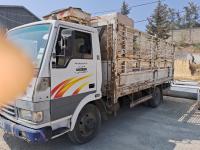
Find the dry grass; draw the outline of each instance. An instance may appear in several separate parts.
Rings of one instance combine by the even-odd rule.
[[[174,78],[177,80],[190,80],[199,81],[200,79],[200,74],[196,71],[200,69],[200,65],[193,64],[189,64],[191,63],[187,60],[175,60],[175,64],[174,67],[175,69],[174,74]]]

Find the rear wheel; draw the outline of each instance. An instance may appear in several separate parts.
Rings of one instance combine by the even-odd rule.
[[[163,97],[162,93],[160,88],[156,87],[153,92],[153,98],[149,100],[149,106],[153,108],[155,108],[159,106],[161,104]]]
[[[100,128],[101,124],[101,115],[99,110],[95,105],[89,104],[87,105],[86,105],[80,113],[77,120],[76,124],[73,130],[74,131],[69,132],[68,134],[71,141],[76,144],[83,144],[88,142],[92,140],[97,134]]]

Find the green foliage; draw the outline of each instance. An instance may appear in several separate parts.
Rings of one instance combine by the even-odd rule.
[[[124,1],[123,2],[121,8],[121,14],[126,15],[128,15],[129,14],[131,9],[130,9],[128,4]]]
[[[170,17],[170,12],[168,6],[165,4],[163,4],[159,1],[157,6],[154,11],[151,17],[151,18],[148,19],[148,25],[146,26],[147,30],[147,32],[151,35],[158,37],[156,38],[164,39],[164,40],[169,38],[170,36],[169,31],[170,33],[170,19],[172,20],[175,18]]]
[[[188,28],[192,27],[196,27],[200,26],[199,22],[198,21],[200,20],[198,20],[200,16],[199,15],[199,6],[193,2],[189,2],[188,5],[189,6],[184,7],[185,12],[184,19],[185,17],[184,27]]]
[[[169,8],[168,12],[169,10],[169,21],[173,23],[175,23],[175,22],[177,18],[176,14],[177,14],[175,9],[171,8]]]
[[[176,11],[176,10],[172,8],[167,8],[169,7],[165,4],[162,4],[159,0],[159,2],[153,13],[152,17],[149,18],[148,21],[149,22],[147,26],[147,32],[152,35],[156,36],[160,38],[165,39],[169,38],[169,28],[170,30],[179,29],[192,28],[196,27],[200,27],[200,6],[191,1],[189,2],[187,6],[184,7],[184,11]]]
[[[182,17],[180,12],[178,12],[180,11],[176,12],[176,18],[177,16],[176,21],[176,28],[174,29],[179,29],[183,28],[184,24],[183,21],[184,19]]]
[[[174,11],[171,11],[171,17],[173,17],[173,20],[171,22],[173,25],[172,29],[183,29],[187,28],[200,27],[200,13],[199,15],[200,7],[198,5],[191,1],[190,1],[187,6],[184,7],[184,11],[182,12],[177,11],[177,13],[174,9],[170,9]]]
[[[171,29],[176,29],[178,22],[177,23],[178,19],[178,18],[176,10],[172,8],[169,8],[168,12],[169,10],[169,22],[171,23],[170,28]]]

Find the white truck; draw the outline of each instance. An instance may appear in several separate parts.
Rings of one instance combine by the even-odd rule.
[[[81,144],[89,141],[96,136],[100,128],[102,119],[106,119],[107,115],[115,115],[125,100],[129,102],[131,108],[139,104],[145,102],[152,107],[156,107],[160,105],[162,101],[162,91],[170,86],[170,83],[173,79],[174,45],[138,31],[129,25],[126,25],[123,20],[125,16],[115,13],[111,15],[99,17],[92,21],[92,27],[58,20],[47,20],[24,25],[11,30],[8,34],[8,37],[17,44],[32,58],[35,68],[35,74],[33,79],[23,96],[19,98],[13,103],[2,107],[0,113],[0,127],[7,133],[30,142],[44,142],[62,135],[68,133],[70,139],[75,143]]]

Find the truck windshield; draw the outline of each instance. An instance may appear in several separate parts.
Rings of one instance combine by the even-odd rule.
[[[47,44],[48,41],[51,28],[51,24],[41,24],[39,25],[34,25],[10,31],[8,34],[8,38],[12,41],[24,51],[32,60],[36,69],[40,67]]]

